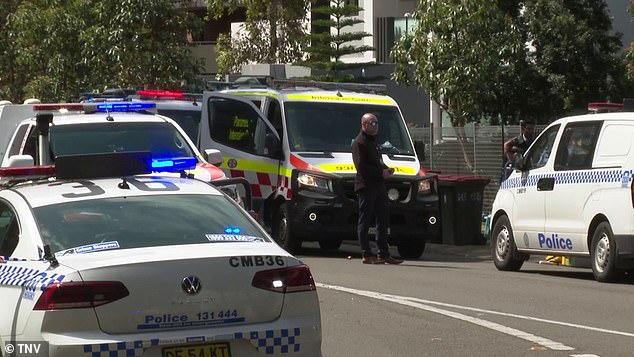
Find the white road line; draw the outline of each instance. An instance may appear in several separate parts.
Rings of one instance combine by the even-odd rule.
[[[489,321],[469,316],[455,312],[438,308],[425,304],[414,301],[410,298],[392,295],[384,294],[376,292],[349,288],[319,283],[315,283],[318,287],[341,291],[349,293],[386,301],[397,303],[402,305],[409,306],[443,315],[478,325],[487,328],[541,345],[552,350],[569,351],[575,349],[560,343],[516,329],[505,326]]]

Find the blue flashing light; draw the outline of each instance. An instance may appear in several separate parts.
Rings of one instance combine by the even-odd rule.
[[[234,227],[228,226],[230,227],[225,228],[224,232],[227,234],[239,234],[241,233],[241,229],[238,227]]]
[[[156,103],[140,102],[138,103],[105,103],[97,105],[97,111],[106,112],[123,112],[138,111],[148,109],[152,109],[156,108]]]
[[[197,163],[197,159],[193,157],[181,157],[179,158],[172,158],[156,159],[152,159],[151,166],[154,171],[175,172],[194,169]]]

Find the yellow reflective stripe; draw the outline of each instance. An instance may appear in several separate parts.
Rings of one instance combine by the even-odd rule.
[[[317,166],[325,171],[330,172],[356,172],[356,168],[355,168],[354,164],[340,164],[334,163],[336,164],[321,164]],[[396,171],[394,172],[400,174],[413,175],[418,171],[414,168],[405,166],[390,166]]]
[[[278,173],[278,165],[265,163],[237,158],[233,158],[227,157],[223,162],[220,167],[224,169],[237,170],[253,171],[273,174]],[[226,163],[232,160],[236,162],[236,165],[233,167],[229,167]]]
[[[275,93],[265,92],[228,92],[228,94],[239,96],[262,96],[275,98],[279,98],[279,95]]]
[[[327,95],[305,94],[288,94],[287,99],[298,100],[323,101],[331,101],[354,102],[380,104],[394,105],[395,103],[392,99],[388,98],[380,98],[362,97],[344,96],[340,97],[336,95]]]

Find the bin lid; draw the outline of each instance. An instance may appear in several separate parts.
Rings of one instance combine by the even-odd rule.
[[[471,184],[486,185],[492,180],[486,176],[477,176],[445,175],[438,175],[438,184],[443,185],[447,185],[447,186],[451,185],[462,184]]]

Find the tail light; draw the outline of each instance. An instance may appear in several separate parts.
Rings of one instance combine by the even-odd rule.
[[[121,282],[105,281],[103,282],[80,282],[60,283],[51,285],[46,288],[34,306],[34,310],[56,310],[97,307],[123,298],[129,295],[128,289]]]
[[[258,288],[280,293],[291,293],[317,290],[311,273],[308,266],[304,265],[299,265],[297,266],[261,271],[256,273],[252,281],[252,286]]]

